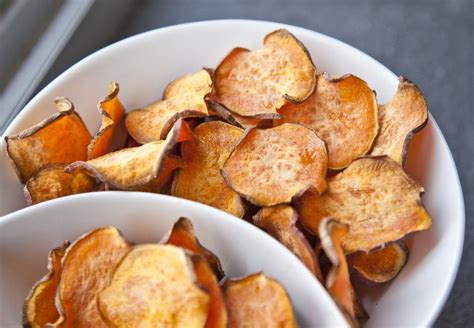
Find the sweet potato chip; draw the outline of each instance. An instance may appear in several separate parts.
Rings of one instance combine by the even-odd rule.
[[[212,87],[212,81],[209,74],[206,70],[202,70],[197,73],[186,75],[170,83],[164,93],[163,100],[158,101],[144,109],[138,109],[127,114],[126,120],[126,124],[129,134],[138,142],[143,144],[165,138],[175,122],[180,118],[191,117],[200,117],[209,115],[204,97],[211,93]]]
[[[109,87],[109,94],[99,102],[98,109],[102,117],[102,122],[100,127],[88,146],[88,159],[93,159],[104,155],[110,151],[110,147],[112,143],[112,140],[115,129],[124,114],[124,109],[118,97],[119,89],[119,85],[113,81]]]
[[[229,123],[238,127],[243,128],[248,128],[257,127],[261,122],[267,120],[257,118],[247,117],[241,116],[228,110],[228,109],[216,102],[211,99],[206,99],[208,106],[209,110],[215,114]]]
[[[277,127],[263,130],[254,128],[247,131],[236,146],[222,168],[221,173],[229,186],[252,203],[261,206],[271,206],[282,203],[288,203],[308,189],[314,189],[319,192],[323,192],[326,187],[327,152],[325,144],[312,130],[297,124],[284,124]]]
[[[243,217],[245,210],[239,195],[229,187],[228,187],[220,173],[221,168],[233,148],[243,133],[243,130],[220,121],[204,122],[195,128],[194,133],[196,140],[195,142],[186,142],[181,145],[181,153],[186,164],[184,168],[177,172],[173,185],[172,194],[179,197],[196,201],[218,208],[238,217]]]
[[[123,260],[117,268],[113,276],[110,286],[99,294],[97,302],[99,310],[108,324],[114,327],[204,327],[208,314],[210,299],[208,294],[195,285],[194,281],[192,265],[184,250],[171,245],[145,244],[134,247]]]
[[[54,165],[49,165],[37,172],[27,181],[24,188],[24,192],[28,205],[36,204],[45,201],[65,196],[93,191],[97,188],[98,182],[81,170],[76,170],[71,173],[64,172],[66,165],[62,164],[52,164]]]
[[[377,104],[374,92],[368,86],[366,82],[352,75],[346,75],[340,78],[330,79],[320,74],[317,78],[317,84],[314,92],[307,100],[300,104],[287,104],[278,111],[284,117],[280,120],[275,120],[273,124],[292,123],[298,123],[314,130],[326,143],[329,157],[328,167],[332,169],[341,169],[347,166],[355,159],[367,153],[370,149],[378,131]]]
[[[348,260],[349,266],[359,274],[363,278],[368,281],[378,283],[385,283],[395,278],[401,271],[406,263],[408,256],[408,249],[404,243],[392,243],[384,248],[373,251],[369,253],[361,252],[357,252],[349,255]]]
[[[299,40],[286,30],[282,29],[268,34],[265,38],[263,47],[254,51],[242,48],[235,48],[224,59],[215,70],[214,75],[215,90],[214,99],[231,111],[241,116],[260,118],[276,118],[280,116],[277,111],[280,107],[289,102],[297,103],[306,100],[315,88],[315,68],[308,52]]]
[[[206,248],[202,246],[195,234],[192,223],[188,218],[181,217],[173,226],[169,232],[164,238],[162,242],[166,244],[169,244],[183,248],[197,254],[203,255],[210,265],[214,273],[219,280],[225,276],[220,261],[216,255]]]
[[[379,106],[380,133],[375,140],[371,155],[387,155],[399,163],[404,164],[406,158],[407,146],[412,136],[426,125],[428,118],[428,110],[426,102],[419,88],[413,83],[401,76],[397,92],[390,102],[384,105]]]
[[[343,243],[346,254],[361,250],[367,252],[390,242],[398,240],[412,232],[429,229],[431,225],[431,218],[422,205],[420,198],[423,188],[408,176],[400,165],[385,155],[381,157],[367,157],[356,160],[342,172],[328,179],[328,191],[320,196],[310,193],[306,193],[298,200],[298,205],[301,221],[307,229],[317,234],[319,225],[323,217],[330,216],[350,225],[350,231]]]
[[[55,103],[59,112],[54,114],[50,117],[34,126],[23,131],[18,134],[5,137],[7,153],[11,160],[14,168],[23,184],[37,171],[43,167],[50,164],[66,164],[81,160],[87,159],[87,146],[91,139],[90,134],[80,117],[74,110],[73,104],[67,98],[56,98]]]
[[[293,311],[292,304],[284,288],[276,281],[268,277],[261,273],[256,273],[240,279],[227,280],[223,287],[229,313],[229,326],[233,328],[242,327],[258,327],[267,328],[274,327],[298,327]]]
[[[254,217],[252,222],[263,229],[283,244],[299,258],[317,278],[318,280],[322,281],[322,277],[317,258],[314,251],[302,232],[300,231],[296,225],[298,219],[298,215],[294,209],[288,205],[276,205],[278,206],[262,208]]]
[[[96,300],[97,294],[110,284],[114,270],[118,264],[129,251],[131,247],[115,227],[104,227],[92,231],[77,239],[67,250],[62,262],[62,273],[56,296],[56,304],[61,316],[54,326],[67,327],[108,327],[101,317],[97,307]]]
[[[146,184],[132,189],[133,191],[137,191],[157,193],[165,193],[176,169],[185,167],[184,160],[180,157],[170,154],[164,160],[164,167],[160,174],[155,178]]]
[[[48,262],[48,274],[46,275],[33,286],[23,306],[23,327],[39,328],[43,328],[46,324],[55,322],[60,317],[55,305],[55,297],[58,284],[60,280],[62,267],[61,262],[66,250],[70,243],[66,241],[62,246],[54,249],[49,253]]]

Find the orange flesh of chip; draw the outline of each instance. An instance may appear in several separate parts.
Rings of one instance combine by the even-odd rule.
[[[318,280],[322,281],[322,276],[316,256],[311,246],[301,231],[297,228],[296,223],[298,219],[298,215],[294,209],[288,205],[278,205],[273,207],[268,207],[261,209],[259,213],[255,216],[253,220],[256,225],[263,229],[283,244],[299,258],[317,278]]]
[[[133,189],[134,191],[138,191],[158,193],[163,193],[167,183],[171,181],[171,178],[176,169],[180,168],[184,168],[185,164],[182,158],[169,154],[166,158],[165,157],[163,170],[161,172],[158,177],[155,178],[146,184]]]
[[[192,266],[184,250],[171,245],[144,244],[134,247],[119,265],[114,274],[110,286],[100,293],[98,297],[98,308],[105,319],[112,327],[204,327],[208,313],[210,298],[208,294],[195,285],[193,277]]]
[[[181,153],[186,164],[184,168],[177,173],[173,186],[172,194],[179,197],[196,201],[218,208],[238,217],[242,217],[245,211],[239,195],[234,191],[228,187],[220,173],[221,168],[233,148],[243,133],[241,129],[219,121],[213,121],[204,123],[195,128],[194,133],[196,140],[195,142],[186,142],[181,145]]]
[[[425,230],[431,228],[431,219],[421,203],[420,194],[424,190],[405,173],[400,165],[388,157],[369,157],[358,159],[342,172],[328,179],[328,191],[320,196],[310,192],[304,194],[297,202],[301,220],[305,227],[317,235],[319,223],[326,216],[334,217],[341,221],[350,225],[350,232],[344,242],[345,253],[352,253],[359,250],[367,252],[392,241],[396,241],[412,232]]]
[[[88,147],[88,159],[93,159],[102,156],[109,152],[114,132],[117,125],[124,114],[124,109],[118,97],[119,89],[119,85],[113,81],[109,88],[109,94],[102,100],[98,103],[98,109],[102,116],[102,122],[100,127]]]
[[[215,70],[214,77],[216,92],[216,100],[234,113],[245,117],[274,118],[279,117],[277,110],[289,101],[297,102],[305,100],[313,91],[315,83],[315,68],[307,51],[301,43],[286,30],[277,30],[267,35],[264,40],[264,46],[258,50],[252,51],[241,48],[236,48],[228,55],[224,59]]]
[[[7,152],[22,183],[24,183],[37,171],[43,167],[50,164],[67,164],[72,162],[86,159],[87,155],[87,146],[92,138],[80,117],[74,110],[72,103],[65,98],[57,98],[55,102],[59,112],[54,115],[32,127],[23,131],[18,134],[6,137],[7,148]]]
[[[300,104],[288,104],[280,109],[279,113],[283,115],[283,119],[273,121],[277,125],[284,123],[298,123],[314,130],[327,144],[329,157],[328,167],[332,169],[341,169],[347,166],[355,159],[365,154],[369,151],[378,131],[377,104],[374,92],[368,86],[366,82],[352,75],[348,75],[332,80],[320,74],[317,78],[317,85],[314,92],[307,100]]]
[[[277,327],[297,327],[297,323],[293,311],[291,302],[284,288],[276,281],[267,277],[261,273],[257,273],[238,280],[227,280],[223,287],[229,313],[229,325],[231,328],[244,327],[260,327],[264,328]]]
[[[252,203],[259,206],[271,206],[282,203],[288,203],[308,189],[314,189],[322,193],[326,187],[327,154],[325,144],[312,130],[296,124],[284,124],[274,128],[262,130],[254,128],[247,131],[224,164],[222,171],[224,178],[229,186]]]
[[[46,324],[55,322],[60,317],[55,305],[55,298],[57,287],[59,283],[61,275],[61,260],[63,257],[67,247],[69,246],[69,242],[65,242],[63,246],[54,249],[50,252],[48,266],[49,273],[35,284],[25,302],[23,309],[23,326],[27,327],[36,328],[44,327]]]

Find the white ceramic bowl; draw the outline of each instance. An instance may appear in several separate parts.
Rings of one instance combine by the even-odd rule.
[[[170,81],[186,73],[197,71],[203,66],[213,67],[235,46],[254,48],[260,47],[264,35],[277,28],[286,28],[297,36],[308,48],[318,69],[334,75],[352,73],[366,80],[377,93],[379,102],[384,103],[395,93],[398,82],[396,76],[381,64],[353,47],[321,34],[304,29],[277,23],[235,20],[193,23],[163,28],[132,37],[101,50],[73,66],[50,84],[31,101],[12,123],[5,134],[12,134],[30,126],[54,112],[53,99],[59,95],[68,96],[72,101],[92,132],[99,126],[100,118],[96,110],[96,102],[102,98],[109,82],[114,80],[120,83],[121,90],[120,97],[127,109],[142,107],[160,98],[165,85]],[[418,234],[414,239],[409,261],[406,267],[393,283],[374,289],[363,298],[371,317],[366,326],[425,326],[433,323],[446,300],[456,275],[462,251],[464,231],[464,203],[457,171],[447,144],[432,116],[427,126],[410,143],[407,172],[425,187],[424,203],[433,218],[433,228],[429,231]],[[11,168],[2,148],[0,154],[1,201],[0,214],[9,213],[25,206],[20,184]],[[77,223],[65,217],[65,225],[76,225]],[[410,72],[401,72],[410,77]],[[38,227],[44,222],[38,220]]]

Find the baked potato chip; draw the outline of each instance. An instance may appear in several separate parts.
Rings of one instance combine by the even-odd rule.
[[[191,221],[185,217],[181,217],[173,226],[161,243],[169,244],[180,247],[197,254],[204,256],[210,265],[216,277],[220,280],[225,276],[220,261],[216,255],[206,248],[202,246],[195,234],[193,226]]]
[[[77,239],[67,250],[62,262],[62,273],[56,296],[56,304],[61,316],[53,326],[60,327],[108,327],[102,319],[97,307],[96,300],[97,294],[110,284],[114,270],[123,257],[130,251],[131,246],[121,235],[115,227],[102,227],[94,230]]]
[[[297,256],[317,278],[318,280],[323,281],[317,258],[311,246],[306,238],[296,225],[298,218],[297,212],[290,205],[278,205],[273,207],[267,207],[263,208],[254,216],[253,220],[254,224],[263,229],[279,241]]]
[[[224,164],[221,172],[228,185],[243,197],[258,206],[271,206],[282,203],[288,203],[308,189],[314,189],[319,192],[323,192],[326,187],[327,153],[325,144],[312,130],[297,124],[284,124],[277,127],[263,130],[255,128],[247,130]]]
[[[7,153],[11,160],[14,168],[22,183],[24,183],[37,171],[43,167],[50,164],[67,164],[75,161],[86,160],[87,156],[87,147],[91,139],[90,134],[79,115],[74,110],[73,104],[67,98],[56,98],[55,102],[58,112],[34,126],[23,131],[15,135],[5,137]]]
[[[243,217],[245,210],[239,195],[227,185],[220,173],[221,168],[233,148],[243,133],[243,130],[220,121],[204,122],[194,129],[195,142],[186,142],[181,145],[181,154],[186,164],[184,168],[179,170],[176,174],[172,189],[172,194],[179,197],[192,200],[218,208],[238,217]]]
[[[110,285],[98,295],[97,303],[99,311],[110,326],[117,327],[203,327],[208,315],[210,299],[209,295],[194,284],[194,275],[191,262],[183,249],[170,245],[144,244],[135,247],[127,254],[115,271]]]
[[[408,176],[400,165],[386,155],[380,157],[367,157],[356,160],[342,172],[328,179],[328,191],[320,196],[310,193],[306,193],[298,201],[298,205],[301,221],[307,229],[316,234],[322,218],[327,216],[334,217],[350,226],[349,234],[343,243],[346,253],[352,253],[359,250],[367,252],[390,242],[396,241],[412,232],[425,230],[431,228],[431,219],[421,203],[420,195],[424,189]]]
[[[370,149],[378,131],[377,104],[375,94],[368,86],[366,82],[353,75],[346,75],[339,78],[329,79],[324,75],[318,75],[317,84],[314,92],[307,100],[300,104],[287,104],[278,111],[284,117],[280,120],[274,120],[275,125],[286,123],[298,123],[314,130],[326,143],[329,157],[328,167],[335,170],[345,168],[355,159],[367,153]]]
[[[88,175],[82,170],[75,170],[74,172],[68,173],[64,172],[66,165],[62,164],[52,164],[54,165],[49,165],[36,172],[26,183],[24,187],[24,192],[28,205],[36,204],[45,201],[65,196],[93,191],[98,188],[98,182],[93,178]]]
[[[257,118],[247,117],[241,116],[230,111],[226,108],[215,101],[211,99],[206,99],[206,102],[210,111],[214,114],[223,119],[227,122],[238,127],[246,129],[247,128],[257,127],[261,122],[267,120]]]
[[[268,277],[261,273],[256,273],[240,279],[227,280],[223,287],[224,293],[228,308],[229,314],[229,326],[233,328],[242,327],[256,327],[268,328],[273,327],[286,328],[298,326],[293,311],[292,304],[284,288],[276,281]]]
[[[33,286],[23,306],[23,327],[39,328],[43,328],[46,324],[55,322],[60,317],[55,305],[55,297],[58,284],[60,280],[62,267],[61,262],[66,250],[70,243],[66,241],[62,246],[54,249],[49,253],[48,262],[48,274],[46,275]]]
[[[412,136],[426,125],[428,118],[428,110],[426,102],[420,89],[413,83],[403,77],[400,77],[398,89],[395,95],[388,104],[379,106],[380,133],[375,140],[371,155],[387,155],[400,164],[404,164],[406,159],[406,155],[408,144]]]
[[[127,114],[126,119],[126,126],[129,133],[136,141],[142,144],[163,139],[165,139],[173,125],[179,118],[208,116],[209,115],[204,98],[212,91],[212,81],[209,74],[206,70],[202,70],[196,73],[186,75],[170,83],[164,92],[163,99],[158,101],[144,109],[138,109]]]
[[[215,70],[214,75],[215,92],[214,99],[232,112],[244,117],[265,118],[269,119],[281,117],[276,111],[288,102],[300,102],[309,97],[315,86],[315,68],[308,52],[301,42],[286,30],[281,29],[268,34],[264,39],[264,46],[258,50],[252,51],[242,48],[234,48],[224,59]]]
[[[118,97],[119,90],[119,86],[116,82],[112,82],[109,87],[109,94],[98,103],[98,109],[102,117],[102,122],[100,127],[88,146],[88,159],[93,159],[105,155],[110,151],[110,147],[112,143],[114,132],[117,126],[124,114],[124,109]]]
[[[348,260],[349,266],[358,273],[357,274],[367,281],[377,283],[384,283],[392,280],[400,273],[406,263],[408,256],[408,249],[404,243],[392,243],[384,248],[373,251],[369,253],[361,252],[357,252],[349,255]]]
[[[176,169],[185,167],[184,161],[182,158],[172,154],[169,154],[164,160],[164,164],[163,169],[159,175],[155,178],[146,184],[132,189],[133,191],[137,191],[157,193],[165,193]]]

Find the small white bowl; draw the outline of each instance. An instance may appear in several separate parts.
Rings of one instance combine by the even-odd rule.
[[[380,103],[387,102],[395,93],[398,82],[397,77],[385,67],[364,53],[342,42],[315,32],[283,24],[257,21],[226,20],[194,23],[163,28],[138,35],[112,45],[88,57],[72,67],[52,82],[33,99],[10,125],[4,135],[16,133],[34,124],[54,112],[53,100],[55,96],[62,95],[70,98],[92,132],[100,125],[100,117],[96,110],[96,102],[103,97],[111,80],[117,81],[121,86],[120,97],[128,110],[144,106],[160,98],[163,90],[168,82],[184,74],[198,70],[204,66],[213,68],[235,46],[257,48],[261,45],[264,35],[278,28],[286,28],[300,39],[308,48],[318,69],[333,75],[352,73],[366,80],[376,92]],[[373,290],[363,298],[371,317],[366,327],[389,326],[426,326],[433,323],[445,302],[454,281],[460,261],[463,243],[465,215],[463,197],[456,168],[446,142],[432,115],[428,125],[414,137],[409,147],[407,171],[425,187],[424,203],[433,219],[433,229],[415,236],[407,266],[394,282]],[[1,196],[0,215],[12,212],[25,206],[21,186],[6,157],[3,142],[0,147],[0,190]],[[63,225],[76,225],[74,221],[68,222],[66,214]],[[399,72],[405,74],[410,78],[410,72]],[[37,225],[42,225],[43,221],[38,220]],[[2,230],[2,235],[9,233]]]

